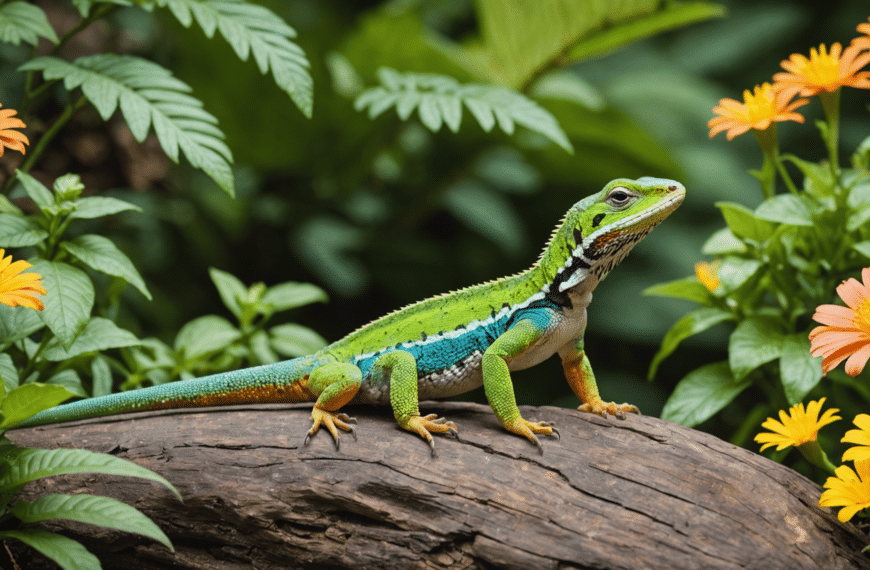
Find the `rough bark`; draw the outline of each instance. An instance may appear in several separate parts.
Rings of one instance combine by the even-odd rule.
[[[870,560],[859,552],[869,538],[850,524],[839,524],[833,511],[816,506],[822,488],[790,469],[714,437],[652,417],[602,418],[561,408],[524,408],[524,417],[558,422],[562,440],[545,438],[543,455],[525,440],[504,432],[486,405],[426,402],[422,410],[442,414],[459,424],[461,440],[437,436],[438,457],[432,458],[424,441],[399,429],[387,409],[360,407],[349,409],[359,420],[357,441],[344,433],[339,452],[323,429],[306,448],[301,445],[310,422],[308,407],[278,405],[196,411],[140,413],[8,432],[14,443],[35,447],[78,447],[122,456],[162,474],[181,490],[183,505],[157,484],[129,478],[101,476],[58,477],[31,484],[21,494],[25,500],[50,492],[104,494],[129,502],[153,518],[174,541],[176,555],[144,538],[74,523],[51,526],[84,543],[110,569],[180,568],[205,570],[303,568],[439,568],[756,569],[773,570],[870,568]],[[27,557],[26,549],[15,547],[15,556]],[[24,567],[40,568],[38,559]]]

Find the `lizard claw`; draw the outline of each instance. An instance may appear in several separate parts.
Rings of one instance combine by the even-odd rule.
[[[531,422],[526,420],[521,417],[518,417],[514,420],[503,425],[507,430],[525,437],[538,448],[539,453],[543,454],[543,446],[535,434],[553,435],[558,439],[560,439],[559,431],[554,427],[554,422],[548,422],[544,421],[538,422]]]
[[[317,407],[312,408],[312,415],[313,425],[306,435],[303,446],[308,446],[312,437],[318,432],[321,423],[326,427],[333,437],[336,450],[338,451],[340,447],[340,441],[338,429],[350,432],[356,441],[357,439],[356,429],[351,424],[356,424],[356,420],[343,413],[336,414]]]
[[[459,440],[457,428],[453,422],[448,421],[444,418],[438,418],[436,414],[430,414],[426,416],[412,416],[398,420],[401,427],[418,434],[426,440],[430,447],[432,457],[437,457],[437,454],[431,432],[438,433],[451,433]]]
[[[642,415],[638,407],[627,403],[619,404],[612,402],[606,403],[600,400],[596,402],[590,403],[585,403],[578,407],[579,411],[596,414],[605,417],[609,414],[613,415],[622,420],[626,418],[625,413],[632,413]]]

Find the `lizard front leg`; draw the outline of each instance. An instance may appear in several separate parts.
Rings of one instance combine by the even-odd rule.
[[[334,439],[336,450],[339,450],[339,436],[338,429],[348,431],[356,438],[356,432],[352,425],[356,421],[345,414],[336,412],[353,398],[360,388],[362,376],[360,369],[350,363],[332,362],[320,366],[311,372],[306,386],[317,398],[312,411],[313,424],[304,441],[304,445],[308,445],[311,438],[318,431],[321,423],[327,428]]]
[[[580,399],[582,403],[578,410],[605,416],[611,414],[621,419],[625,419],[625,413],[632,413],[641,414],[636,406],[627,403],[619,404],[612,402],[604,402],[600,397],[593,370],[584,350],[583,335],[562,347],[559,351],[567,381],[574,392]]]
[[[488,400],[496,416],[508,431],[525,437],[538,447],[539,451],[543,454],[543,447],[535,434],[554,435],[558,437],[559,433],[553,426],[553,422],[530,422],[523,419],[517,406],[508,364],[520,356],[543,336],[544,330],[528,319],[522,319],[501,335],[487,348],[482,358],[482,368],[484,388]]]
[[[436,413],[422,417],[419,411],[418,388],[418,377],[415,357],[407,351],[395,350],[379,357],[375,362],[372,369],[373,381],[389,381],[391,405],[396,419],[400,427],[409,431],[416,433],[426,440],[431,449],[432,457],[436,456],[434,442],[431,432],[440,433],[449,432],[458,437],[456,425],[443,418],[438,418]]]

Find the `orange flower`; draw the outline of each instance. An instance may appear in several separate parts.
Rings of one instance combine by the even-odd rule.
[[[694,266],[696,277],[710,292],[714,292],[720,287],[720,281],[718,276],[718,272],[721,265],[720,261],[712,262],[701,261],[695,264]]]
[[[837,287],[837,293],[847,306],[829,305],[820,305],[812,318],[824,326],[815,327],[809,334],[812,356],[823,356],[822,367],[824,375],[848,357],[845,367],[846,373],[853,377],[857,376],[863,369],[870,357],[870,268],[864,268],[862,272],[863,285],[853,278],[847,280]]]
[[[852,45],[856,46],[860,49],[870,49],[870,19],[868,19],[868,22],[861,23],[856,28],[858,32],[865,34],[864,36],[859,37],[852,40]]]
[[[774,75],[774,90],[793,96],[797,94],[806,97],[815,95],[823,91],[834,92],[844,86],[859,88],[870,88],[870,72],[859,72],[870,60],[870,53],[862,51],[861,47],[853,43],[844,50],[839,43],[833,43],[829,54],[824,44],[820,45],[819,50],[811,48],[809,59],[800,54],[792,54],[789,59],[781,62],[781,66],[787,73],[780,72]]]
[[[44,307],[40,300],[35,297],[33,293],[45,295],[47,292],[41,283],[41,276],[36,273],[21,273],[33,265],[22,260],[11,262],[12,256],[4,257],[6,251],[0,248],[0,303],[15,307],[20,305],[42,311]]]
[[[9,148],[20,152],[24,155],[25,151],[24,144],[30,144],[28,139],[24,134],[11,129],[18,128],[25,128],[26,126],[22,120],[13,116],[18,112],[13,109],[2,109],[0,112],[0,156],[3,156],[4,148]]]
[[[768,82],[754,88],[754,93],[746,89],[743,94],[744,104],[729,98],[722,98],[717,106],[713,108],[713,113],[721,115],[712,119],[708,122],[710,139],[720,132],[727,130],[726,137],[729,140],[752,129],[761,131],[766,129],[774,122],[789,121],[804,122],[804,117],[793,110],[808,103],[807,99],[799,99],[789,103],[793,96],[780,93],[775,93]]]

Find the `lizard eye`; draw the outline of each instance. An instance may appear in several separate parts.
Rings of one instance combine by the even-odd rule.
[[[607,203],[615,207],[622,207],[627,205],[634,197],[634,195],[630,193],[625,189],[620,187],[617,187],[610,192],[606,199]]]

